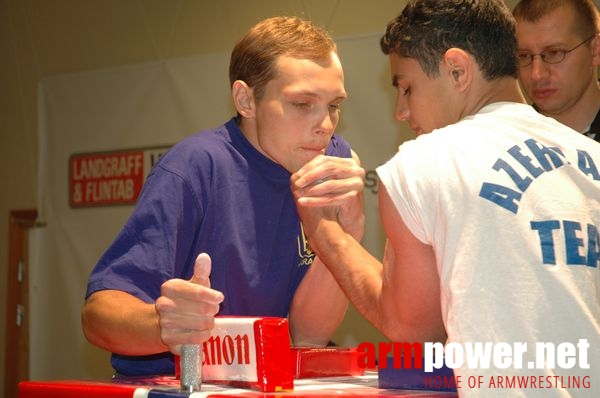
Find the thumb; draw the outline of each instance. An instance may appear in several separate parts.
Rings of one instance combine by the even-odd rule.
[[[209,277],[211,272],[211,260],[210,256],[206,253],[200,253],[197,257],[194,264],[194,274],[190,280],[193,283],[202,285],[206,287],[210,287],[210,281]]]

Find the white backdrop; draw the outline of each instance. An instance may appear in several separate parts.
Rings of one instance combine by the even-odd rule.
[[[78,153],[95,152],[169,146],[186,136],[202,129],[219,125],[234,114],[230,101],[227,76],[228,54],[221,53],[47,78],[39,83],[40,156],[39,185],[39,217],[47,226],[31,232],[31,346],[30,355],[32,379],[84,378],[110,376],[108,354],[87,344],[82,334],[80,324],[80,311],[83,301],[88,273],[119,230],[132,209],[131,205],[79,208],[69,207],[69,156]],[[401,141],[412,136],[393,120],[394,95],[386,57],[379,51],[378,35],[369,36],[338,39],[349,98],[343,105],[341,121],[337,131],[349,140],[369,172],[366,196],[367,230],[364,244],[376,257],[381,255],[384,239],[378,218],[373,169],[392,155]],[[352,309],[334,339],[339,345],[351,346],[365,340],[382,341],[383,337]]]

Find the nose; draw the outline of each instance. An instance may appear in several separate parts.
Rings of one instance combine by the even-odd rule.
[[[542,59],[540,55],[536,55],[532,57],[532,62],[530,66],[531,70],[531,79],[535,81],[541,80],[547,76],[549,70],[546,63]]]
[[[320,122],[317,129],[318,132],[323,134],[332,135],[335,128],[337,124],[338,117],[339,117],[337,112],[333,113],[328,110],[321,118]]]
[[[410,114],[409,109],[404,100],[399,97],[397,100],[396,104],[395,113],[394,115],[396,120],[400,122],[408,121],[409,119]]]

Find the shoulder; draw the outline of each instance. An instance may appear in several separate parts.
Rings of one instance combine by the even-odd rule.
[[[193,134],[176,143],[168,153],[172,158],[187,158],[204,153],[213,153],[220,150],[224,145],[231,141],[227,127],[227,125],[222,125],[216,128],[204,130]]]
[[[189,170],[198,167],[206,168],[219,159],[226,156],[231,152],[228,148],[232,146],[231,128],[231,123],[228,122],[218,127],[201,131],[189,136],[178,142],[163,155],[157,164],[157,166],[163,169],[175,172]]]
[[[352,157],[351,147],[348,141],[340,135],[334,134],[327,149],[326,150],[326,154],[331,156],[346,157]]]

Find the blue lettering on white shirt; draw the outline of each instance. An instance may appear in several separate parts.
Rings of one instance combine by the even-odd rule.
[[[493,182],[483,182],[478,196],[512,213],[517,214],[523,193],[530,187],[532,182],[545,173],[551,172],[570,163],[559,148],[545,146],[533,139],[527,139],[522,146],[516,145],[506,151],[509,156],[497,159],[491,168],[497,172],[505,173],[512,183],[505,185]],[[584,266],[600,269],[600,233],[597,225],[570,220],[541,220],[530,222],[531,230],[538,235],[541,250],[542,262],[547,265],[553,265],[564,263],[569,266]],[[594,160],[589,153],[583,150],[577,150],[577,167],[585,175],[595,181],[600,181],[600,172]],[[564,258],[557,259],[557,247],[564,249]]]
[[[532,221],[531,226],[532,230],[537,231],[539,237],[543,264],[552,265],[557,265],[556,252],[556,245],[564,241],[564,245],[566,258],[564,259],[566,264],[572,266],[582,265],[594,268],[600,268],[600,237],[597,226],[590,224],[583,226],[580,222],[565,220],[561,221],[557,220],[548,220],[546,221]],[[561,228],[563,233],[560,235]]]
[[[585,174],[593,178],[593,180],[598,181],[600,180],[600,172],[596,166],[594,161],[591,157],[587,152],[581,150],[577,150],[578,158],[578,166],[581,171]]]
[[[545,173],[550,172],[570,163],[559,148],[545,146],[533,139],[529,139],[524,142],[526,149],[516,145],[506,151],[512,156],[506,160],[501,158],[496,160],[492,169],[498,172],[502,171],[506,173],[513,183],[515,187],[510,187],[490,182],[484,182],[481,187],[479,196],[494,203],[515,214],[517,213],[522,195],[529,187],[532,181]],[[595,180],[600,180],[600,172],[591,156],[585,151],[577,149],[578,165],[581,172]],[[525,170],[527,174],[522,174],[516,169],[517,164]],[[529,156],[526,152],[527,150],[531,156]],[[516,161],[514,165],[510,163]]]

